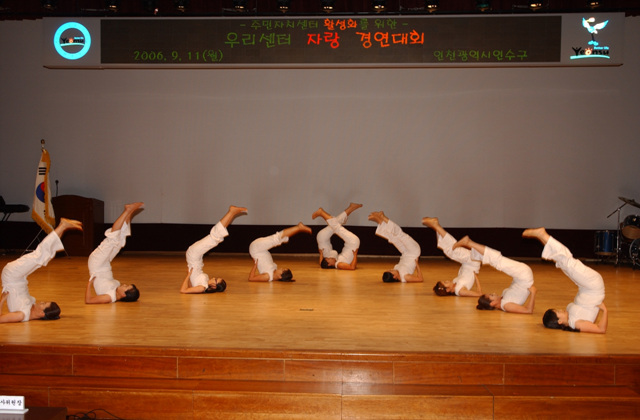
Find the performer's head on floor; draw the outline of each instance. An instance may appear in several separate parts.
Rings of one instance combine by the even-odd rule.
[[[568,325],[568,312],[565,310],[548,309],[543,316],[543,325],[547,328],[554,329],[558,329],[566,331],[579,332],[579,330],[572,328]]]
[[[321,268],[326,269],[331,269],[336,268],[336,264],[337,260],[334,258],[323,258],[323,259],[320,264]]]
[[[121,284],[116,290],[116,297],[118,301],[125,302],[134,302],[138,300],[140,296],[140,292],[134,284],[129,285],[127,284]]]
[[[37,317],[44,320],[56,320],[60,318],[61,310],[59,306],[56,302],[39,302],[35,303],[32,310],[35,311]]]
[[[450,281],[438,281],[434,287],[433,289],[434,293],[438,296],[455,296],[455,290],[454,292],[455,285]]]
[[[476,309],[481,310],[493,310],[497,308],[500,303],[500,297],[495,294],[485,294],[480,296],[478,300],[478,305],[477,303]]]
[[[225,280],[221,278],[216,278],[218,279],[210,279],[208,283],[208,287],[204,290],[204,293],[220,293],[225,291],[227,286]]]
[[[273,279],[278,281],[285,282],[293,282],[293,276],[291,270],[287,268],[283,268],[285,269],[276,269],[274,273]]]
[[[382,280],[383,282],[387,283],[400,282],[399,275],[399,273],[395,270],[391,270],[393,271],[388,271],[383,273]]]

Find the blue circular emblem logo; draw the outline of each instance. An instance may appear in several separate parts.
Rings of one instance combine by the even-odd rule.
[[[76,60],[81,58],[89,51],[91,44],[91,36],[86,27],[79,23],[75,22],[67,22],[59,27],[54,36],[53,44],[56,50],[61,57],[70,60]]]

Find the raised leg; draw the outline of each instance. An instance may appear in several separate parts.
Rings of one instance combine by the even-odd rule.
[[[130,224],[131,219],[136,212],[141,209],[144,204],[143,202],[136,202],[134,203],[126,204],[123,211],[113,224],[111,230],[116,231],[120,230],[125,223]]]
[[[319,209],[315,211],[312,215],[312,219],[316,219],[318,217],[322,217],[325,221],[333,217],[333,216],[328,213],[321,207]]]
[[[225,228],[229,226],[235,218],[239,215],[247,212],[247,208],[243,207],[234,206],[230,206],[228,211],[220,220],[220,222]]]
[[[356,210],[362,207],[364,205],[357,203],[353,203],[353,202],[349,204],[349,206],[345,209],[345,213],[348,215],[349,215]]]
[[[389,218],[385,215],[383,211],[379,211],[377,212],[373,212],[368,216],[368,220],[373,221],[379,224],[390,221],[389,220]]]
[[[312,232],[311,228],[305,225],[301,222],[300,221],[297,225],[287,228],[282,231],[282,237],[290,237],[302,232],[309,234],[313,233]]]
[[[533,238],[537,239],[544,245],[546,245],[550,237],[545,228],[541,227],[539,228],[533,228],[527,229],[523,232],[522,236],[526,238]]]
[[[446,236],[447,232],[446,231],[439,223],[439,222],[438,218],[434,217],[424,217],[422,220],[422,224],[432,229],[439,235],[442,237]]]
[[[71,219],[61,218],[59,224],[54,230],[60,239],[67,230],[73,229],[76,230],[82,230],[83,228],[81,222],[76,220]]]
[[[462,247],[469,249],[473,249],[475,250],[482,255],[484,255],[485,251],[485,245],[479,244],[470,239],[469,236],[465,236],[457,242],[452,246],[452,250],[457,248]]]

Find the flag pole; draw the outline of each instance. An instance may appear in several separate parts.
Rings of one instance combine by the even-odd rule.
[[[43,231],[41,227],[39,231],[25,249],[22,254],[23,255],[28,251],[29,251],[34,242],[38,241],[39,244],[40,242],[40,236]],[[41,153],[45,153],[45,140],[41,138]]]
[[[45,139],[41,139],[41,156],[38,167],[34,195],[34,200],[31,215],[34,220],[41,228],[36,237],[32,240],[27,249],[37,240],[39,241],[39,236],[43,231],[47,234],[51,232],[55,226],[55,218],[51,202],[49,180],[50,157],[45,147]]]

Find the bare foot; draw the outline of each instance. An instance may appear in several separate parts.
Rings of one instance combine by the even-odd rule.
[[[301,222],[299,222],[297,226],[299,230],[299,231],[304,232],[310,234],[312,233],[312,229]]]
[[[312,214],[312,219],[316,219],[318,217],[322,216],[326,213],[322,207],[321,207]]]
[[[545,245],[550,237],[550,236],[544,227],[540,227],[538,228],[534,228],[526,229],[522,234],[523,237],[528,238],[535,238],[537,239]]]
[[[139,209],[143,207],[144,203],[142,202],[136,202],[134,203],[130,203],[125,205],[125,211],[132,213]]]
[[[469,236],[465,236],[457,242],[452,246],[452,249],[455,249],[459,247],[463,247],[469,249],[471,249],[471,238],[470,240]]]
[[[229,208],[228,212],[220,219],[220,222],[225,228],[229,226],[238,215],[242,214],[246,214],[247,210],[245,207],[241,207],[232,205]]]
[[[237,215],[243,213],[247,213],[247,208],[243,207],[235,206],[231,205],[229,208],[229,212],[235,215]]]
[[[422,224],[433,229],[440,226],[438,218],[434,217],[424,217],[422,220]]]
[[[368,220],[373,221],[377,223],[382,223],[384,220],[384,213],[381,211],[376,211],[378,212],[373,212],[368,216]]]
[[[348,215],[352,213],[354,211],[362,207],[364,205],[357,203],[355,203],[351,202],[345,211]]]
[[[60,228],[60,231],[63,232],[69,229],[82,230],[83,230],[83,227],[81,222],[76,220],[71,219],[61,218],[57,228]]]

